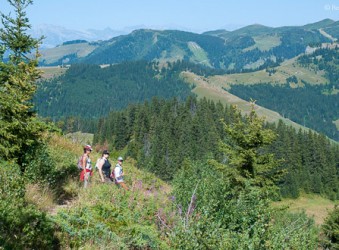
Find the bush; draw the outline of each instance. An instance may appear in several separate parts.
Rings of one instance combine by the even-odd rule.
[[[337,205],[328,215],[326,218],[322,227],[322,230],[324,234],[323,244],[330,249],[339,249],[339,208]]]
[[[265,244],[267,249],[302,249],[306,250],[311,249],[318,249],[318,235],[319,231],[315,224],[313,219],[307,217],[306,213],[290,213],[284,210],[280,211],[277,211],[273,214],[272,219],[274,222],[269,229],[269,233],[270,237],[267,240]]]
[[[69,192],[63,188],[73,178],[78,178],[79,172],[76,166],[76,162],[74,153],[67,151],[65,153],[63,148],[59,149],[56,147],[52,147],[47,144],[39,144],[34,147],[30,148],[26,153],[24,159],[25,170],[24,175],[26,183],[37,184],[41,186],[48,186],[53,192],[58,199],[66,199],[75,195],[73,191],[69,190]]]
[[[24,198],[25,194],[24,183],[19,166],[12,163],[4,162],[0,162],[0,192],[1,196],[0,203],[0,245],[6,249],[53,249],[57,247],[58,243],[53,232],[53,224],[47,218],[45,213],[41,212],[33,206],[27,204]]]
[[[317,249],[317,231],[313,221],[302,214],[290,214],[285,211],[278,211],[272,208],[270,200],[262,188],[257,187],[249,180],[243,182],[243,186],[234,187],[228,177],[207,164],[197,164],[186,161],[183,165],[183,169],[178,173],[173,182],[175,199],[174,207],[181,219],[169,230],[172,246],[177,249]]]
[[[79,193],[80,198],[78,206],[74,206],[71,210],[61,211],[53,218],[54,222],[58,229],[58,235],[62,246],[66,248],[70,247],[75,248],[86,246],[90,249],[102,249],[111,246],[109,249],[168,249],[167,245],[161,238],[160,233],[157,229],[155,221],[155,216],[159,207],[159,200],[153,197],[146,197],[143,192],[136,190],[132,192],[125,192],[114,185],[105,185],[92,183],[91,189]]]

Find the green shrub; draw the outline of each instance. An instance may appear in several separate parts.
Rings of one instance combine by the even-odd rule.
[[[39,144],[27,150],[24,159],[25,170],[24,174],[27,180],[31,183],[39,183],[37,182],[47,183],[52,186],[55,186],[56,180],[53,175],[55,171],[55,163],[49,155],[47,145],[43,144]]]
[[[24,188],[24,183],[19,166],[6,162],[0,162],[0,233],[0,245],[6,249],[53,249],[58,246],[58,242],[55,238],[53,224],[47,218],[45,213],[41,212],[33,206],[27,204],[24,198],[25,193]]]
[[[70,152],[62,152],[65,151],[61,149],[57,150],[52,146],[47,145],[49,144],[41,144],[27,151],[24,160],[25,169],[24,176],[27,183],[39,184],[43,186],[47,185],[60,200],[75,196],[74,190],[62,188],[72,179],[78,178],[79,172],[76,166],[76,162],[74,153]]]
[[[234,179],[230,180],[227,176],[207,164],[197,164],[186,161],[183,165],[183,169],[178,173],[173,182],[175,200],[174,207],[181,219],[176,221],[175,225],[167,230],[170,235],[172,247],[176,249],[317,249],[317,230],[313,221],[302,214],[290,214],[285,211],[277,211],[272,207],[266,191],[256,186],[249,180],[242,180],[242,186],[233,186]]]
[[[326,218],[322,227],[322,229],[324,236],[323,242],[324,246],[329,248],[330,249],[339,249],[339,208],[337,205],[328,215]]]
[[[290,213],[284,210],[282,211],[275,211],[272,217],[272,222],[268,232],[270,236],[265,243],[267,249],[302,249],[300,250],[318,249],[318,235],[319,231],[315,224],[313,219],[307,217],[306,213]]]

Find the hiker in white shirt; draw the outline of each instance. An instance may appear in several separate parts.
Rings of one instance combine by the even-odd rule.
[[[116,184],[120,187],[125,188],[123,189],[128,190],[128,188],[124,182],[123,176],[124,176],[123,168],[122,167],[123,159],[122,157],[118,157],[118,162],[115,167],[114,171],[115,181],[116,179]]]

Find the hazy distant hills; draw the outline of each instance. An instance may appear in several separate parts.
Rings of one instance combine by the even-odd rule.
[[[274,28],[256,24],[247,26],[233,31],[219,30],[207,32],[200,34],[176,30],[160,30],[140,29],[127,34],[114,37],[110,39],[93,42],[96,32],[78,34],[73,32],[71,40],[86,40],[75,46],[70,43],[66,43],[57,47],[48,49],[42,51],[41,65],[56,65],[77,63],[106,64],[112,64],[127,61],[143,60],[152,61],[168,61],[185,60],[214,68],[237,72],[244,70],[254,70],[276,65],[276,64],[305,52],[309,45],[316,46],[322,43],[329,43],[335,41],[339,36],[339,22],[328,19],[302,26],[290,26]],[[114,36],[114,31],[108,29],[106,34],[104,30],[101,37]],[[53,30],[50,30],[49,38],[53,36]],[[62,31],[55,29],[54,34]]]
[[[333,35],[336,38],[338,34],[334,31],[339,27],[339,21],[335,21],[330,19],[325,19],[318,22],[313,23],[300,26],[284,26],[275,28],[257,24],[250,25],[236,30],[231,32],[226,30],[222,30],[210,31],[203,33],[204,34],[212,35],[220,37],[227,39],[231,37],[247,35],[252,36],[258,36],[262,35],[275,34],[273,33],[279,34],[285,32],[291,32],[300,30],[313,31],[319,30],[321,29],[326,31],[329,35]]]
[[[65,42],[73,40],[84,40],[89,41],[107,40],[113,37],[129,33],[131,30],[128,29],[124,30],[114,30],[110,28],[102,29],[104,30],[89,29],[85,31],[81,31],[68,29],[59,26],[44,24],[37,26],[32,28],[29,32],[32,36],[38,38],[44,36],[45,38],[41,47],[44,48],[53,48],[64,43]]]

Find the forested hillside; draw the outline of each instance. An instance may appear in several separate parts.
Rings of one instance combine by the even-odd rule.
[[[184,103],[175,99],[166,101],[155,99],[144,104],[130,106],[125,110],[118,112],[111,112],[107,118],[100,120],[94,142],[102,144],[107,143],[116,149],[128,148],[128,155],[136,159],[139,166],[154,173],[165,180],[171,180],[180,169],[184,158],[196,161],[204,161],[204,159],[216,159],[222,162],[228,162],[224,155],[219,153],[219,141],[229,141],[229,136],[224,129],[221,118],[228,124],[236,122],[239,117],[237,111],[232,108],[204,99],[199,101],[190,96]],[[325,137],[309,132],[296,131],[280,122],[278,125],[266,125],[279,135],[270,147],[265,147],[263,152],[274,153],[278,158],[283,160],[279,165],[280,170],[284,169],[288,173],[278,184],[281,189],[281,195],[288,197],[297,197],[301,191],[308,193],[317,193],[325,195],[336,200],[339,194],[339,182],[337,172],[339,156],[339,149],[337,145],[332,145]]]
[[[314,86],[306,84],[304,87],[292,88],[288,85],[278,86],[273,86],[269,84],[257,84],[255,85],[233,85],[229,92],[247,101],[256,100],[258,104],[265,107],[278,112],[283,116],[302,125],[313,129],[324,134],[330,138],[339,141],[339,131],[334,123],[339,117],[339,94],[327,94],[331,89],[329,89],[329,85],[321,86]]]
[[[299,84],[296,75],[287,78],[287,84],[282,86],[274,86],[268,83],[252,85],[237,84],[233,85],[229,91],[233,94],[248,101],[252,99],[256,100],[258,104],[265,107],[278,112],[285,117],[305,126],[323,133],[334,140],[339,141],[339,131],[334,122],[339,119],[339,70],[338,66],[339,58],[339,48],[337,44],[327,44],[327,45],[315,47],[313,52],[300,56],[297,60],[298,63],[309,70],[317,72],[324,72],[329,83],[325,85],[321,84],[317,86],[312,85],[301,79],[303,86],[295,88],[293,84]]]
[[[162,64],[139,61],[137,62],[127,62],[106,67],[101,67],[94,65],[77,64],[73,65],[62,76],[39,82],[38,89],[34,99],[35,106],[40,116],[50,118],[54,121],[62,119],[65,123],[61,126],[65,131],[72,132],[79,130],[93,133],[96,128],[95,121],[89,119],[96,119],[114,110],[118,110],[127,107],[129,103],[139,103],[150,99],[155,96],[167,98],[177,97],[183,101],[188,95],[193,95],[192,90],[196,87],[194,81],[188,84],[179,74],[184,71],[195,72],[197,76],[208,76],[220,74],[220,70],[213,69],[184,61],[179,61],[172,63]],[[245,85],[241,84],[232,84],[231,93],[247,101],[254,99],[260,105],[280,113],[284,117],[302,125],[323,133],[334,140],[338,140],[338,131],[334,123],[339,118],[338,107],[337,82],[333,80],[333,84],[315,86],[307,84],[303,79],[304,88],[292,88],[296,77],[292,76],[286,79],[287,83],[281,86],[266,84]],[[210,83],[218,82],[218,76],[210,78]],[[336,75],[329,70],[327,74],[331,74],[333,79]],[[232,75],[224,75],[223,77],[232,77]],[[87,120],[81,122],[79,118]]]
[[[331,84],[328,87],[328,91],[330,95],[333,89],[338,91],[339,87],[339,47],[336,43],[334,44],[329,44],[322,46],[316,47],[314,52],[300,56],[298,59],[298,61],[302,66],[310,69],[317,70],[321,71],[322,70],[326,72],[326,76]]]
[[[128,104],[142,102],[145,100],[150,100],[153,96],[157,96],[165,98],[177,97],[184,100],[188,95],[191,95],[190,86],[183,82],[178,76],[180,72],[170,65],[167,67],[160,68],[157,63],[148,63],[144,61],[138,62],[128,62],[102,68],[96,65],[84,65],[86,64],[73,65],[67,70],[65,74],[57,78],[39,82],[38,89],[34,99],[35,106],[40,116],[52,118],[54,120],[64,117],[77,116],[84,118],[98,118],[106,114],[111,110],[118,110],[128,106]]]

